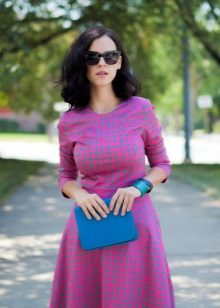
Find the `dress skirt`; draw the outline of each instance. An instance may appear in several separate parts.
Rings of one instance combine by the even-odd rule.
[[[76,205],[74,202],[61,239],[51,289],[50,308],[163,308],[175,308],[174,291],[169,268],[164,247],[161,229],[159,219],[151,199],[150,195],[146,194],[141,197],[134,199],[132,211],[138,234],[138,239],[134,241],[88,251],[81,249],[79,241],[77,227],[74,214],[74,208]],[[109,198],[109,192],[98,192],[101,198]]]

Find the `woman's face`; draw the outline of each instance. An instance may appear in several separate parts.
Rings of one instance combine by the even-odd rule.
[[[116,64],[110,65],[105,63],[105,61],[103,57],[101,57],[99,63],[95,65],[88,65],[87,63],[87,77],[91,84],[96,87],[103,86],[110,84],[114,79],[116,75],[118,69],[120,69],[121,65],[122,57],[120,56]],[[99,38],[94,40],[91,45],[89,49],[89,51],[95,51],[101,53],[105,53],[103,52],[109,51],[118,50],[117,49],[116,45],[112,39],[107,36],[103,36]],[[102,75],[96,74],[101,71],[103,71],[107,73],[108,74]]]

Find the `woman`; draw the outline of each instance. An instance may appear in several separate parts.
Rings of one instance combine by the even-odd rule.
[[[61,79],[62,87],[62,96],[71,108],[60,117],[58,125],[60,151],[59,186],[64,197],[73,199],[74,203],[61,240],[51,292],[50,308],[134,308],[171,308],[175,307],[172,281],[162,240],[159,220],[149,194],[152,187],[160,183],[165,183],[171,171],[171,167],[164,145],[160,125],[154,111],[154,106],[149,100],[137,95],[140,90],[139,83],[130,72],[128,60],[117,34],[102,26],[94,26],[81,34],[73,43],[64,60]],[[122,215],[131,210],[137,227],[138,240],[88,251],[81,249],[73,210],[74,206],[80,206],[88,219],[104,219],[110,212],[102,198],[111,198],[110,209],[117,215]],[[136,184],[139,179],[146,184],[144,193]],[[145,154],[148,158],[150,169],[146,175]],[[81,175],[81,184],[76,180],[79,171]]]

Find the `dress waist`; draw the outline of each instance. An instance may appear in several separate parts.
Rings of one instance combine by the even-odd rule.
[[[115,193],[117,190],[117,188],[108,189],[102,188],[97,188],[81,186],[81,187],[87,191],[92,194],[92,193],[96,193],[99,197],[103,199],[106,198],[112,198]],[[134,201],[133,205],[137,204],[138,205],[141,201],[148,204],[149,202],[152,203],[151,198],[152,197],[148,194],[145,194],[142,196],[134,199]],[[74,200],[74,205],[75,207],[76,203]]]
[[[117,188],[110,188],[108,189],[104,188],[90,187],[82,186],[82,189],[84,189],[90,193],[94,193],[98,194],[101,198],[110,198],[114,195],[117,190]]]

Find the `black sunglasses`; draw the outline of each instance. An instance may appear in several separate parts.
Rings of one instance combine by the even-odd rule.
[[[94,51],[90,51],[84,52],[84,56],[88,65],[95,65],[99,63],[101,57],[103,57],[106,63],[107,64],[112,65],[116,63],[117,63],[118,60],[120,55],[121,55],[121,52],[116,50],[112,50],[114,51],[107,51],[103,53],[96,52]]]

